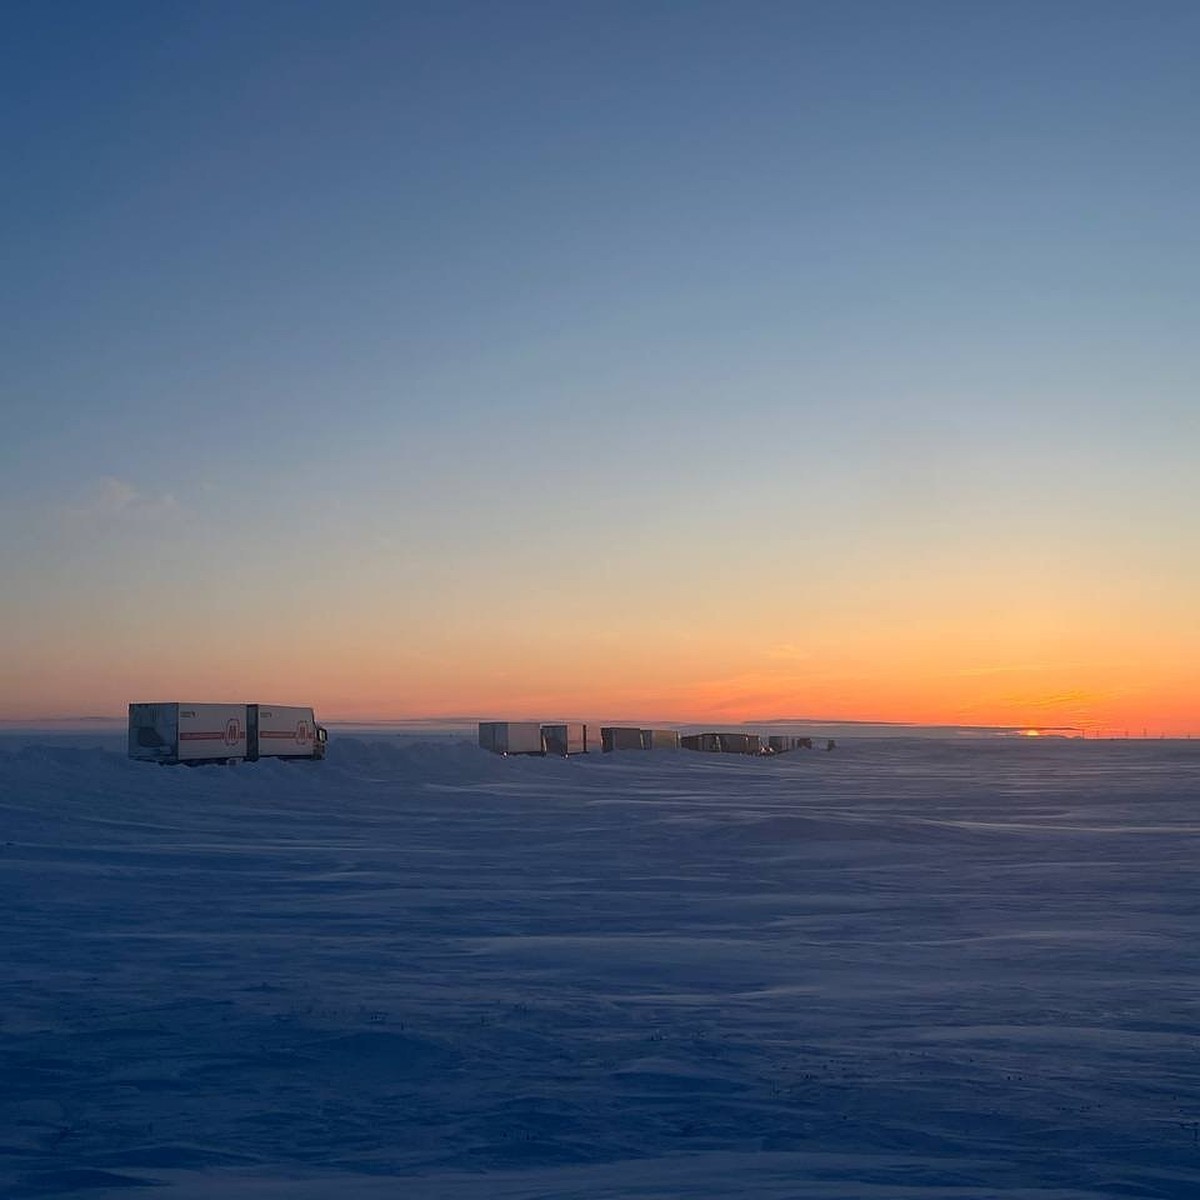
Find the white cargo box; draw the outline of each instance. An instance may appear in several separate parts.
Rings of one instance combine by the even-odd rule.
[[[311,707],[169,702],[129,704],[128,752],[133,759],[166,763],[234,762],[262,757],[316,759],[324,758],[327,731],[316,722]]]
[[[479,743],[482,748],[498,754],[543,754],[545,750],[542,735],[540,722],[479,722]]]
[[[639,750],[643,748],[642,733],[641,729],[637,727],[601,727],[601,733],[602,751],[606,753],[614,751],[627,750]]]
[[[564,756],[588,753],[587,724],[566,722],[568,723],[544,724],[540,727],[546,754]]]
[[[813,749],[812,737],[787,735],[769,735],[767,739],[767,745],[770,752],[778,754],[799,749]]]
[[[171,702],[167,703],[136,703],[129,706],[128,750],[131,758],[169,763],[188,762],[223,762],[247,758],[247,705]]]
[[[647,750],[679,750],[679,734],[677,730],[657,729],[641,729],[642,747]]]
[[[247,706],[223,704],[180,704],[178,712],[178,757],[179,761],[219,759],[245,759],[247,751]]]
[[[323,729],[317,724],[311,707],[267,705],[249,705],[250,745],[256,748],[257,758],[323,758],[325,746]]]

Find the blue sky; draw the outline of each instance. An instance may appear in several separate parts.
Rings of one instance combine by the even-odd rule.
[[[384,610],[441,637],[481,599],[510,587],[505,622],[556,604],[592,628],[620,601],[660,625],[683,619],[713,569],[694,553],[697,529],[726,546],[745,595],[794,588],[796,624],[814,623],[864,589],[876,595],[919,552],[946,572],[984,538],[1027,579],[1052,562],[1088,559],[1063,585],[1091,594],[1113,547],[1180,611],[1198,583],[1180,548],[1197,535],[1195,377],[1198,9],[1192,4],[8,4],[3,15],[4,272],[0,379],[6,414],[0,547],[13,567],[5,628],[22,643],[14,687],[30,690],[63,622],[94,629],[111,651],[89,669],[108,673],[142,634],[145,609],[268,606],[273,591],[309,596],[335,642]],[[748,526],[774,530],[774,555],[736,546]],[[779,559],[805,557],[818,583],[780,572]],[[739,619],[733,591],[699,622]],[[374,597],[341,627],[339,595]]]

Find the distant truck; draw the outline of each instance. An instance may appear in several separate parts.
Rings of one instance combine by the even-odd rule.
[[[679,732],[671,729],[640,729],[642,748],[646,750],[679,750]]]
[[[682,749],[713,753],[759,755],[764,752],[760,735],[743,733],[707,732],[693,735],[686,735],[680,738],[680,745]]]
[[[767,752],[771,754],[778,754],[800,749],[813,749],[813,742],[811,737],[784,735],[769,735],[767,741]]]
[[[538,722],[478,722],[479,744],[482,748],[501,755],[527,754],[532,755],[544,755],[546,751],[542,725]]]
[[[566,756],[589,753],[587,724],[576,722],[557,723],[541,724],[541,731],[544,748],[547,755]]]
[[[311,707],[254,704],[170,703],[130,703],[129,708],[128,751],[131,759],[169,764],[231,763],[269,758],[285,760],[319,760],[325,757],[328,731],[316,722]]]
[[[602,752],[606,753],[625,750],[639,750],[643,749],[642,732],[639,727],[601,727],[601,738]]]

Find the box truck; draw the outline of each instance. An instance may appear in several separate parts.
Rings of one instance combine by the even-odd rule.
[[[325,744],[325,730],[315,723],[312,708],[292,706],[260,705],[253,704],[248,706],[247,729],[248,747],[251,751],[250,757],[291,759],[323,757]]]
[[[676,730],[660,729],[641,729],[642,748],[648,750],[677,750],[679,746],[679,734]]]
[[[721,752],[736,754],[757,755],[761,753],[761,739],[759,734],[737,733],[719,733]]]
[[[542,724],[541,730],[545,751],[548,755],[565,756],[588,753],[588,735],[587,724],[566,722],[554,724]]]
[[[680,746],[684,749],[715,753],[758,755],[762,752],[761,735],[740,733],[707,732],[699,734],[683,736],[680,740]]]
[[[641,729],[636,727],[601,727],[601,734],[602,751],[605,753],[624,750],[639,750],[643,748]]]
[[[128,753],[132,759],[170,764],[228,763],[266,758],[320,760],[326,755],[327,731],[316,722],[311,707],[246,704],[162,702],[129,704]]]
[[[767,752],[774,754],[784,753],[798,749],[813,749],[813,743],[811,737],[806,737],[787,735],[769,735],[767,739]]]
[[[540,755],[545,753],[545,746],[542,734],[542,728],[539,722],[479,722],[479,744],[482,748],[501,755],[527,754]]]

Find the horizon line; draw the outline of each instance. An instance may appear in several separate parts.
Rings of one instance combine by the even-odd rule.
[[[951,730],[1001,733],[1035,729],[1040,731],[1082,733],[1085,727],[1069,725],[1002,724],[998,725],[940,722],[872,720],[868,718],[808,717],[773,717],[726,720],[666,718],[605,718],[606,723],[645,726],[653,724],[732,726],[829,725],[926,730]],[[413,717],[336,716],[322,719],[324,725],[375,725],[390,726],[445,724],[469,725],[502,718],[471,714],[444,714]],[[75,723],[126,723],[127,714],[74,714],[57,716],[0,717],[0,726],[23,725],[49,725]],[[569,720],[590,723],[576,717],[557,717],[550,720]],[[537,718],[512,718],[531,721]]]

